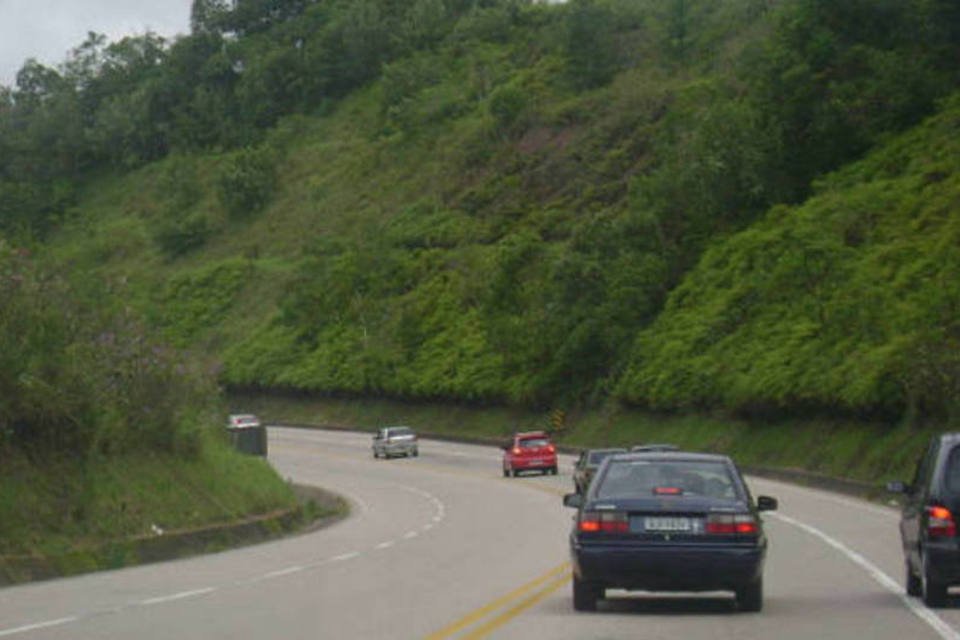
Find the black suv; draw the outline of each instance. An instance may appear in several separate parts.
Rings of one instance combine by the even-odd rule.
[[[960,547],[958,543],[956,514],[960,513],[960,433],[948,433],[933,437],[925,454],[918,463],[913,482],[909,484],[900,481],[888,483],[888,490],[905,495],[900,525],[900,530],[905,559],[906,590],[909,595],[922,597],[926,605],[939,608],[947,603],[947,587],[960,584]]]

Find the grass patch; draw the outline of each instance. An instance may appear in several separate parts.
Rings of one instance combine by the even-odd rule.
[[[169,455],[140,453],[106,458],[81,460],[66,458],[31,460],[15,451],[4,455],[5,464],[0,471],[0,556],[59,558],[65,574],[97,568],[89,552],[113,545],[106,558],[109,566],[125,565],[131,553],[125,542],[140,537],[237,521],[247,517],[295,507],[298,503],[292,490],[264,460],[235,453],[222,442],[208,444],[196,458],[187,460]]]

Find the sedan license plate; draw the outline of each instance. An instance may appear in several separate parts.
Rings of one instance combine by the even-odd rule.
[[[692,527],[691,519],[687,517],[644,517],[644,530],[650,532],[686,532],[691,531]]]

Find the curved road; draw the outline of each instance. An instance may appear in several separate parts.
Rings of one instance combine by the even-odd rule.
[[[588,639],[813,638],[960,639],[960,598],[936,613],[903,595],[896,511],[849,498],[760,479],[749,480],[754,493],[779,497],[781,510],[766,517],[770,548],[765,576],[766,600],[762,614],[737,613],[726,594],[691,595],[620,594],[601,604],[598,614],[574,613],[570,600],[567,540],[572,511],[562,508],[559,495],[570,490],[571,457],[563,456],[559,477],[502,478],[499,449],[422,440],[419,459],[373,460],[366,434],[270,428],[271,461],[284,477],[338,491],[352,502],[352,517],[328,528],[274,542],[211,555],[0,590],[0,638],[49,639],[193,638],[378,639],[529,638]]]

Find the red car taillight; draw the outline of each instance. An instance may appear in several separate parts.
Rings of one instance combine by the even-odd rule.
[[[523,450],[519,447],[513,447],[512,452],[513,455],[517,456],[521,455],[522,451]]]
[[[730,535],[755,535],[759,532],[759,528],[756,518],[751,514],[709,514],[705,523],[705,530],[707,534]]]
[[[582,532],[617,533],[629,533],[629,528],[628,515],[624,512],[620,512],[613,511],[609,512],[584,512],[581,517],[578,523],[578,530]]]
[[[948,508],[938,505],[926,506],[927,522],[927,532],[930,537],[955,537],[957,533],[956,526],[952,513]]]
[[[555,453],[556,450],[554,445],[553,444],[549,444],[547,447],[547,451],[552,454]]]

